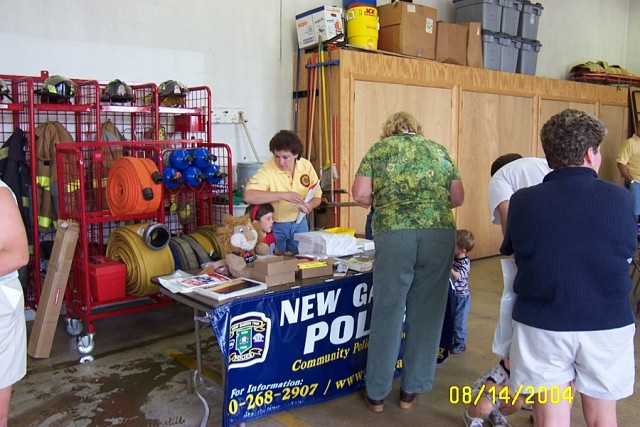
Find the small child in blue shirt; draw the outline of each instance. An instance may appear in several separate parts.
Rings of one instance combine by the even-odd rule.
[[[470,270],[470,260],[466,253],[473,249],[475,242],[473,234],[466,229],[457,230],[455,254],[451,274],[453,281],[456,297],[454,307],[453,346],[452,353],[457,354],[466,350],[467,330],[467,321],[471,303],[468,281]]]

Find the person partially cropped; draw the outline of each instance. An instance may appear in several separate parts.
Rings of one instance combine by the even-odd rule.
[[[621,175],[624,180],[625,186],[629,191],[634,202],[634,212],[636,217],[640,217],[640,128],[640,120],[636,124],[636,130],[634,134],[624,142],[618,153],[616,160],[616,165]]]
[[[258,222],[259,226],[259,231],[262,242],[268,246],[270,255],[276,255],[275,238],[273,234],[273,215],[274,209],[272,205],[268,203],[260,205],[246,205],[245,214],[249,216],[249,220]]]
[[[300,157],[303,149],[302,143],[296,134],[288,130],[281,130],[274,135],[269,143],[269,148],[273,156],[248,180],[244,190],[244,202],[255,205],[270,203],[274,206],[273,221],[273,231],[276,241],[276,247],[279,254],[298,254],[298,243],[294,238],[295,233],[310,231],[305,217],[298,221],[299,215],[305,216],[311,212],[320,205],[322,193],[317,174],[309,161]],[[311,200],[304,201],[311,189]]]
[[[374,412],[383,412],[385,399],[391,391],[406,312],[406,322],[399,404],[402,409],[411,408],[417,394],[430,391],[433,385],[437,354],[447,299],[450,275],[456,240],[456,226],[452,209],[463,204],[464,192],[458,168],[445,147],[423,136],[421,126],[410,113],[399,112],[390,116],[384,125],[380,141],[374,144],[363,157],[352,186],[353,199],[365,207],[373,206],[372,230],[376,247],[373,271],[373,300],[365,381],[364,403]]]
[[[26,231],[13,193],[4,182],[0,180],[0,205],[3,209],[0,218],[0,226],[3,231],[0,235],[0,426],[7,426],[12,386],[25,376],[27,363],[26,324],[24,312],[24,297],[22,287],[18,277],[18,269],[28,263],[28,247]]]
[[[586,426],[617,426],[616,401],[633,394],[635,373],[634,348],[635,321],[629,296],[631,289],[629,265],[637,246],[637,229],[632,198],[623,187],[599,179],[597,174],[602,160],[600,146],[606,135],[606,130],[598,119],[582,111],[567,109],[550,118],[541,129],[541,142],[549,166],[553,169],[540,184],[517,191],[510,199],[506,231],[500,253],[514,256],[518,270],[514,283],[514,291],[517,295],[513,310],[513,335],[510,350],[511,376],[510,388],[515,391],[521,386],[537,396],[553,396],[539,399],[533,406],[536,427],[562,427],[570,425],[572,400],[575,390],[580,396]]]
[[[533,157],[523,157],[517,153],[509,153],[499,157],[491,164],[491,179],[489,185],[489,200],[491,217],[492,223],[501,225],[503,235],[506,228],[507,215],[510,197],[519,189],[527,187],[541,183],[543,179],[551,170],[545,159]]]
[[[475,244],[475,237],[469,230],[459,229],[456,234],[456,245],[451,273],[455,294],[453,332],[453,344],[452,353],[456,354],[466,351],[467,331],[467,323],[471,305],[471,296],[469,288],[469,278],[471,263],[467,253],[472,250]]]

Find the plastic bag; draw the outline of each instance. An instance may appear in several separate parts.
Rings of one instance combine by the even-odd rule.
[[[514,304],[516,299],[516,295],[513,290],[513,283],[517,273],[517,268],[513,258],[506,258],[501,260],[503,275],[504,287],[500,305],[500,312],[494,335],[492,347],[492,352],[502,357],[508,357],[513,332],[512,325],[512,313]]]

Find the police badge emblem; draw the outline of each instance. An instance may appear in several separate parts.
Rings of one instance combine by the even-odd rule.
[[[260,312],[249,312],[235,317],[231,319],[229,331],[229,369],[250,366],[257,363],[261,363],[265,361],[268,353],[271,323],[271,319]]]

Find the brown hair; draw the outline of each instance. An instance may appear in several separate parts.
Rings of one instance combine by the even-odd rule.
[[[303,150],[302,142],[297,135],[293,132],[289,130],[281,130],[272,137],[269,143],[269,148],[270,152],[274,153],[276,151],[290,151],[294,155],[301,155]]]
[[[498,157],[494,161],[491,166],[491,177],[500,169],[507,164],[519,159],[522,158],[522,155],[515,153],[510,153]]]
[[[475,244],[475,239],[473,234],[469,230],[463,229],[458,229],[456,235],[456,245],[461,248],[468,252],[472,250]]]
[[[245,210],[245,214],[248,215],[251,221],[258,221],[265,215],[269,213],[273,213],[275,208],[269,203],[258,205],[253,205],[249,204]]]

